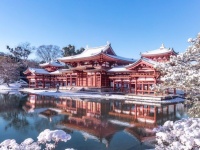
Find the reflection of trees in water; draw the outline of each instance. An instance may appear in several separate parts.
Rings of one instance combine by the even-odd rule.
[[[13,129],[21,132],[22,133],[26,133],[26,134],[35,130],[39,133],[45,129],[47,128],[50,129],[54,129],[55,125],[63,118],[58,116],[50,118],[46,118],[38,117],[38,114],[36,113],[26,113],[22,108],[23,104],[24,106],[27,100],[27,97],[22,97],[21,95],[17,95],[11,94],[9,92],[5,94],[0,94],[0,117],[4,119],[2,120],[5,120],[6,124],[4,128],[6,130]]]
[[[12,108],[10,107],[18,108],[23,101],[27,99],[28,98],[20,93],[14,94],[10,94],[10,92],[6,92],[8,93],[2,94],[0,92],[0,109],[1,107],[0,112],[3,108],[7,107],[8,109],[9,107]]]
[[[5,130],[7,130],[9,128],[13,128],[17,130],[21,130],[22,131],[27,132],[26,130],[29,125],[29,123],[27,119],[26,114],[21,110],[20,105],[23,105],[20,103],[23,103],[22,98],[20,95],[10,94],[9,92],[5,94],[0,94],[0,115],[3,119],[7,121],[9,123],[5,126]]]
[[[24,112],[17,110],[13,111],[11,111],[3,113],[1,115],[4,119],[5,120],[9,121],[7,122],[9,123],[5,126],[5,130],[7,130],[9,128],[13,128],[17,130],[24,131],[22,132],[26,132],[28,131],[27,127],[29,126],[29,123],[27,119],[26,114],[24,114]]]
[[[18,97],[14,95],[10,95],[9,93],[5,94],[1,94],[0,101],[0,105],[1,103],[0,107],[5,106],[17,106],[19,103],[19,98]]]

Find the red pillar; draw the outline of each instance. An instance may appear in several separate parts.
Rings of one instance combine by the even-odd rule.
[[[144,105],[142,105],[142,114],[144,117]]]
[[[137,104],[135,104],[135,120],[137,120]]]
[[[45,88],[45,86],[44,81],[45,83],[44,79],[44,75],[42,75],[42,87]]]
[[[94,81],[94,85],[96,88],[96,73],[95,71]]]
[[[131,93],[131,81],[129,81],[129,93]]]
[[[135,85],[135,93],[137,96],[137,80],[136,78]]]
[[[156,78],[154,78],[154,84],[158,83],[156,82]],[[156,95],[155,91],[154,93],[154,97]]]
[[[86,86],[88,86],[88,73],[86,73]]]
[[[100,71],[100,84],[99,84],[101,88],[102,86],[102,73]]]
[[[143,82],[142,80],[142,95],[144,95],[144,91]]]
[[[122,79],[121,82],[121,92],[124,92],[124,83]]]
[[[72,86],[72,73],[70,73],[70,86]]]
[[[157,110],[158,110],[156,106],[154,106],[154,123],[156,123],[157,117]]]
[[[35,85],[36,89],[38,86],[37,82],[37,78],[35,78]]]
[[[116,85],[115,84],[115,80],[113,80],[113,91],[115,91]]]

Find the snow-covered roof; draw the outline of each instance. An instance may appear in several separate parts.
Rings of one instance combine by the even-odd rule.
[[[151,59],[145,58],[141,58],[141,60],[142,60],[153,65],[155,65],[159,63],[155,61],[154,61]]]
[[[110,48],[112,49],[110,44],[107,44],[107,45],[96,47],[90,48],[86,48],[82,53],[77,55],[71,56],[66,57],[58,58],[59,61],[65,60],[69,60],[81,58],[89,57],[97,55],[101,53],[102,52],[104,52]],[[116,55],[114,52],[114,51],[112,52]]]
[[[59,75],[63,73],[70,72],[74,72],[70,70],[72,69],[59,69],[55,71],[50,73],[50,74],[55,75]]]
[[[49,74],[49,72],[44,69],[34,68],[28,68],[31,73],[38,74]]]
[[[62,72],[59,68],[59,70],[57,70],[53,72],[49,73],[54,75],[58,75],[62,74]]]
[[[63,62],[68,61],[70,61],[82,59],[86,60],[85,59],[90,57],[97,56],[103,53],[103,55],[109,58],[115,59],[116,61],[120,60],[121,61],[132,62],[136,61],[134,59],[121,57],[116,55],[112,48],[110,43],[107,43],[107,45],[101,46],[100,47],[86,48],[82,53],[77,55],[65,57],[59,58],[57,59],[62,62],[63,60]]]
[[[112,55],[106,54],[107,55],[110,57],[121,60],[131,62],[135,62],[136,60],[135,59],[127,58],[115,55],[116,56]]]
[[[41,64],[38,64],[42,67],[49,66],[59,67],[63,67],[65,65],[59,62],[53,61],[50,62]]]
[[[127,70],[126,67],[127,66],[117,66],[115,67],[111,68],[113,69],[108,70],[108,72],[127,72],[131,70]]]
[[[173,49],[167,48],[166,49],[163,43],[159,49],[158,49],[145,52],[141,53],[141,55],[151,55],[162,54],[166,53],[173,52]]]

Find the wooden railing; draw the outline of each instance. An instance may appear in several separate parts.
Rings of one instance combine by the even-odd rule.
[[[108,78],[112,79],[116,79],[123,78],[128,79],[132,76],[128,75],[120,75],[118,76],[112,76]]]
[[[158,77],[160,74],[156,72],[157,73],[132,73],[129,75],[119,75],[111,76],[108,78],[113,79],[128,79],[132,77]]]

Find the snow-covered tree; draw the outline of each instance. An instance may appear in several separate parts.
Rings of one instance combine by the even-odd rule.
[[[3,83],[7,83],[8,87],[9,85],[9,83],[13,81],[18,80],[19,78],[20,71],[18,70],[19,66],[12,58],[8,56],[3,56],[5,57],[1,57],[0,60],[0,77],[3,81]]]
[[[167,63],[160,63],[156,65],[156,68],[161,71],[161,72],[163,76],[163,83],[160,85],[155,86],[153,89],[158,92],[170,88],[174,88],[182,90],[186,93],[188,98],[193,99],[199,99],[200,95],[200,33],[199,33],[195,39],[189,38],[188,41],[191,44],[184,53],[181,53],[176,56],[171,57],[169,62]]]

